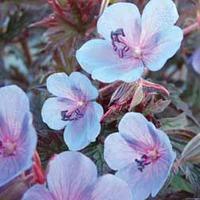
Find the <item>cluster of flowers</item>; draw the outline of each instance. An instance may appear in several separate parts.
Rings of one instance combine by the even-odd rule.
[[[118,127],[119,131],[108,136],[105,141],[104,156],[105,160],[111,169],[117,171],[115,175],[107,175],[97,178],[97,168],[90,159],[78,152],[74,152],[84,148],[96,139],[100,132],[101,127],[100,122],[103,115],[103,107],[94,100],[98,97],[98,91],[87,77],[79,72],[74,72],[69,76],[64,73],[56,73],[47,78],[47,90],[55,96],[46,100],[42,109],[42,119],[51,129],[58,130],[64,129],[64,139],[70,151],[64,152],[57,155],[50,161],[47,174],[47,183],[43,185],[35,185],[24,194],[23,200],[37,199],[52,200],[118,200],[122,199],[129,200],[142,200],[157,194],[164,184],[169,174],[175,158],[169,138],[164,132],[158,129],[140,113],[128,112],[121,120]],[[136,6],[130,3],[116,3],[107,8],[99,19],[97,25],[98,32],[105,39],[96,39],[86,42],[77,52],[76,57],[82,68],[91,75],[93,79],[108,83],[118,80],[133,82],[140,78],[145,68],[155,71],[163,67],[166,61],[176,53],[180,46],[183,36],[182,30],[174,25],[178,19],[178,15],[176,7],[172,0],[150,0],[141,16]],[[37,141],[36,133],[33,127],[28,98],[22,90],[16,86],[4,86],[0,90],[0,187],[4,185],[31,167]]]

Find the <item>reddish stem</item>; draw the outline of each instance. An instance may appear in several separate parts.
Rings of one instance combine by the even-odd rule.
[[[200,26],[199,22],[196,22],[183,29],[184,36],[185,36],[198,29]]]
[[[120,110],[118,109],[122,106],[120,105],[115,105],[111,106],[108,110],[103,116],[104,117],[102,117],[100,122],[103,123],[104,123],[106,119],[112,115],[112,112],[113,114],[116,110]]]
[[[45,181],[45,177],[42,167],[40,158],[38,152],[36,151],[34,155],[34,159],[33,157],[34,162],[33,167],[32,167],[35,180],[36,183],[43,184]]]
[[[162,85],[153,83],[143,79],[141,79],[140,82],[141,83],[143,87],[152,88],[155,90],[159,91],[163,94],[167,96],[169,96],[169,91],[163,86]]]
[[[78,32],[80,32],[81,31],[77,25],[71,21],[69,17],[67,16],[66,15],[66,14],[63,9],[59,2],[56,0],[49,0],[48,2],[52,7],[53,11],[54,9],[55,14],[56,14],[65,21],[68,25],[72,27]]]
[[[111,84],[107,85],[99,90],[99,92],[103,97],[103,93],[104,94],[108,92],[111,90],[112,90],[118,87],[122,82],[120,81],[116,81],[118,82],[115,82]]]
[[[22,47],[22,49],[24,53],[26,60],[26,64],[27,62],[28,67],[30,67],[32,63],[32,58],[31,53],[29,49],[30,49],[28,45],[28,42],[26,36],[27,38],[26,33],[24,33],[23,37],[19,40]]]

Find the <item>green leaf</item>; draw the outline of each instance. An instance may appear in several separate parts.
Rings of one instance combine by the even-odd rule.
[[[140,104],[144,97],[143,86],[139,84],[135,91],[133,96],[129,107],[129,111],[133,110],[131,109],[133,108],[139,104]]]
[[[179,97],[180,93],[176,88],[171,85],[169,85],[170,87],[170,98],[172,102],[172,103],[176,108],[177,110],[185,112],[186,116],[188,116],[194,123],[200,127],[200,125],[198,121],[193,115],[191,110],[190,109],[188,104],[186,103]]]
[[[168,107],[171,102],[170,100],[163,100],[161,99],[156,102],[152,104],[149,104],[146,109],[145,112],[146,113],[152,113],[157,114],[162,112]]]
[[[100,144],[94,143],[96,144],[92,144],[88,146],[88,147],[83,150],[82,149],[82,153],[83,153],[92,159],[96,165],[97,166],[98,174],[102,175],[108,173],[110,169],[109,168],[106,163],[104,159],[103,152],[104,149],[102,144]]]
[[[185,162],[190,162],[198,164],[200,163],[200,134],[199,134],[195,136],[185,147],[181,155],[180,161]]]
[[[195,196],[199,196],[200,194],[200,170],[199,165],[193,165],[189,164],[185,169],[185,174],[187,178],[190,182],[193,188],[195,195]]]
[[[191,184],[181,177],[182,176],[177,175],[175,176],[174,176],[171,182],[171,186],[176,190],[181,191],[185,191],[190,193],[194,193],[193,192]]]
[[[175,130],[184,129],[188,124],[187,118],[185,113],[184,112],[182,113],[176,117],[168,118],[164,118],[160,119],[161,127],[161,129],[166,131],[169,130]]]

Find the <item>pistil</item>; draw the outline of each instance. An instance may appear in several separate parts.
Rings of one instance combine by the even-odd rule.
[[[146,168],[145,167],[151,164],[158,159],[159,159],[160,155],[156,148],[155,148],[153,149],[152,149],[148,151],[147,152],[147,153],[142,155],[140,159],[135,159],[135,161],[137,165],[138,170],[142,172],[144,172],[142,171]]]
[[[142,58],[142,51],[140,47],[135,47],[133,50],[133,57],[138,58]]]
[[[7,140],[9,141],[2,142],[4,141],[0,141],[0,155],[4,156],[2,157],[7,157],[15,155],[16,149],[17,146],[15,142],[11,141]]]

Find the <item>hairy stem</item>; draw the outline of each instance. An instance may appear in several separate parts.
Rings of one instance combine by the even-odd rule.
[[[198,29],[199,27],[200,29],[200,25],[199,22],[196,22],[183,29],[184,36],[185,36]]]
[[[100,95],[102,95],[102,96],[106,93],[112,91],[112,90],[117,88],[122,82],[121,81],[117,81],[117,82],[112,83],[108,85],[107,85],[99,90]]]

